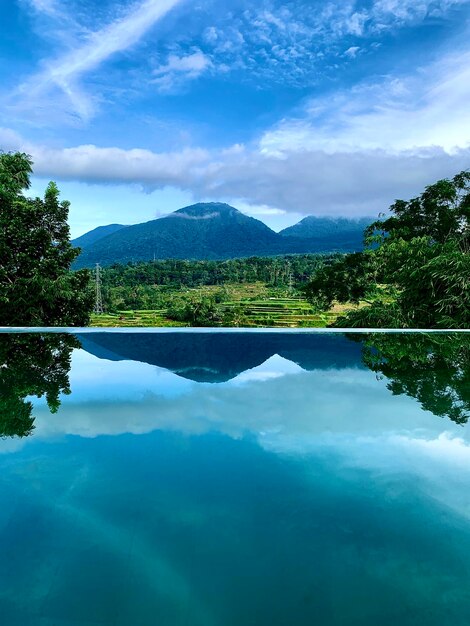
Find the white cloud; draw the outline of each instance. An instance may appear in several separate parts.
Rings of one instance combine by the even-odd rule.
[[[264,204],[253,204],[245,201],[239,198],[232,197],[222,200],[235,205],[239,210],[249,215],[256,216],[263,216],[282,215],[286,212],[281,209],[271,206]]]
[[[221,15],[215,24],[207,25],[213,14],[206,13],[203,5],[198,7],[199,21],[191,15],[200,26],[189,32],[183,29],[164,43],[159,55],[166,54],[169,61],[156,70],[155,82],[160,92],[167,93],[179,88],[185,79],[194,79],[210,68],[215,72],[241,72],[240,80],[252,81],[258,85],[280,83],[300,87],[316,84],[324,71],[326,61],[337,63],[354,56],[358,52],[366,54],[373,45],[371,37],[425,20],[427,16],[444,17],[451,9],[467,4],[470,0],[375,0],[367,10],[357,8],[356,0],[332,0],[313,10],[310,3],[301,1],[297,5],[275,3],[271,0],[263,0],[243,11],[234,10]],[[38,23],[38,33],[47,38],[56,37],[65,53],[42,63],[42,70],[20,85],[15,97],[8,99],[16,115],[23,113],[24,121],[41,121],[53,118],[56,123],[59,114],[68,121],[89,120],[105,100],[95,82],[94,89],[84,87],[84,76],[93,71],[115,54],[130,48],[140,41],[155,23],[182,0],[135,0],[127,14],[121,15],[108,25],[93,31],[82,27],[75,20],[71,3],[58,0],[20,0],[34,8],[35,13],[57,20],[56,29]],[[119,85],[120,91],[132,93],[136,83],[130,80]],[[195,52],[192,48],[196,40],[203,49]],[[153,82],[146,80],[146,88]]]
[[[56,0],[26,0],[30,5],[34,11],[45,14],[52,17],[56,17],[61,14],[61,10],[58,5]]]
[[[88,119],[94,113],[94,100],[83,92],[79,85],[80,78],[99,66],[113,55],[131,48],[148,32],[153,25],[178,4],[182,0],[142,0],[131,9],[124,17],[120,17],[101,29],[87,34],[85,40],[55,59],[44,63],[45,69],[30,78],[18,88],[16,107],[41,106],[41,98],[45,99],[44,106],[51,106],[50,99],[51,93],[58,90],[64,93],[70,102],[73,112],[83,119]],[[54,10],[54,5],[44,0],[34,0],[38,8],[42,7],[50,12]]]
[[[287,211],[321,215],[345,215],[350,216],[375,215],[384,210],[398,197],[406,198],[417,194],[427,185],[467,168],[470,162],[470,150],[460,150],[451,155],[438,148],[420,151],[407,151],[394,155],[381,150],[370,150],[328,153],[321,150],[307,150],[290,151],[281,158],[275,155],[260,154],[256,151],[247,152],[238,158],[214,166],[200,183],[206,194],[212,197],[237,197],[254,204],[266,204]]]
[[[386,77],[374,83],[369,82],[357,85],[348,91],[339,91],[327,97],[311,100],[306,107],[304,115],[296,119],[284,120],[275,128],[266,132],[261,138],[260,147],[265,154],[274,154],[302,150],[324,150],[328,152],[379,149],[394,153],[401,151],[437,147],[442,148],[449,152],[457,148],[466,149],[470,144],[470,50],[446,56],[414,75],[402,78]]]
[[[6,151],[25,150],[27,145],[27,144],[19,134],[13,130],[8,128],[0,127],[0,148],[2,151]]]
[[[219,36],[216,27],[212,26],[206,28],[203,34],[203,37],[205,41],[211,44],[213,44],[218,40]]]
[[[0,145],[8,149],[19,148],[33,154],[36,175],[63,180],[139,184],[147,190],[171,186],[190,193],[197,199],[227,200],[253,214],[269,214],[281,212],[328,215],[375,215],[384,210],[397,198],[411,197],[436,180],[470,168],[470,50],[448,56],[410,76],[399,78],[384,78],[374,83],[359,84],[348,92],[339,91],[326,98],[310,100],[299,117],[285,120],[265,132],[258,142],[246,145],[238,144],[219,150],[205,150],[193,147],[173,152],[156,152],[148,150],[86,145],[67,148],[50,148],[25,142],[11,130],[0,130]],[[175,56],[156,72],[162,76],[195,75],[207,68],[207,59],[199,50],[185,57]]]
[[[9,130],[0,130],[0,144],[10,149],[21,149],[33,155],[35,175],[58,180],[73,180],[91,183],[99,182],[137,184],[148,190],[162,188],[168,185],[190,192],[197,199],[223,199],[253,206],[307,214],[332,215],[375,215],[384,210],[398,197],[409,197],[420,192],[425,185],[468,168],[470,161],[470,149],[458,150],[451,154],[440,148],[407,151],[391,154],[383,150],[365,150],[329,152],[322,150],[305,149],[289,150],[280,155],[262,152],[255,147],[237,146],[237,150],[214,151],[192,148],[172,153],[158,153],[141,149],[125,150],[114,147],[80,146],[72,148],[55,149],[27,143]]]
[[[354,59],[357,55],[360,50],[360,47],[358,46],[350,46],[343,54],[349,58]]]
[[[41,176],[54,176],[60,179],[69,180],[84,180],[88,182],[110,182],[139,183],[150,188],[174,184],[182,184],[188,176],[197,175],[198,167],[207,163],[209,153],[202,149],[185,149],[179,152],[171,153],[157,153],[142,149],[125,150],[113,147],[109,148],[102,148],[92,145],[85,145],[61,150],[33,147],[31,151],[35,159],[35,174]]]
[[[187,148],[177,152],[165,152],[159,153],[143,149],[134,149],[126,150],[115,147],[100,147],[93,145],[83,145],[70,148],[55,149],[31,143],[24,140],[17,134],[9,129],[0,129],[0,146],[7,150],[21,150],[32,155],[34,162],[34,174],[41,177],[92,183],[105,182],[139,184],[150,189],[175,184],[185,188],[202,173],[206,172],[210,162],[210,152],[197,148]]]
[[[156,84],[160,90],[166,92],[171,91],[177,87],[184,81],[196,79],[212,66],[211,59],[199,50],[189,54],[184,56],[180,56],[173,54],[169,55],[167,63],[154,69],[152,73],[155,77],[152,82]]]
[[[318,2],[313,11],[310,2],[284,3],[280,4],[267,0],[261,0],[241,13],[231,12],[211,26],[205,25],[202,35],[216,68],[228,67],[233,71],[244,71],[243,79],[255,81],[257,85],[279,83],[303,87],[316,84],[323,72],[331,71],[331,63],[339,63],[341,58],[352,57],[360,51],[365,53],[377,46],[376,38],[384,33],[423,23],[427,18],[444,19],[452,9],[468,4],[470,0],[375,0],[366,8],[359,9],[356,0],[334,0],[327,2]],[[340,49],[347,50],[346,56]]]
[[[410,23],[422,20],[428,16],[436,17],[441,16],[454,7],[461,5],[467,4],[469,0],[375,0],[374,4],[371,10],[371,15],[378,30],[384,28],[385,22],[391,19],[397,23]]]

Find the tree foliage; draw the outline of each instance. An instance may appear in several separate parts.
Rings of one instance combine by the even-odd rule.
[[[20,153],[2,153],[0,157],[0,324],[20,326],[87,325],[92,305],[92,294],[89,289],[89,273],[85,270],[74,272],[70,271],[71,264],[80,252],[70,244],[69,228],[67,223],[69,202],[59,200],[59,191],[55,183],[49,183],[43,198],[26,198],[24,192],[29,188],[33,162],[28,155]]]
[[[180,292],[185,289],[206,286],[222,286],[229,284],[263,283],[274,290],[291,294],[305,285],[318,267],[332,262],[338,255],[326,255],[307,254],[303,255],[288,255],[277,257],[254,257],[216,261],[203,261],[172,259],[114,265],[102,269],[103,297],[105,308],[109,311],[169,308],[173,310],[181,307]],[[178,318],[173,317],[181,321],[189,321]]]
[[[334,301],[358,303],[366,297],[376,286],[371,280],[372,269],[368,252],[348,254],[331,264],[324,264],[314,275],[312,279],[305,287],[304,291],[307,297],[315,307],[320,310],[330,309]]]
[[[328,308],[334,300],[355,303],[372,297],[373,305],[353,311],[336,323],[340,326],[423,328],[465,328],[470,326],[470,172],[462,172],[450,180],[442,180],[430,186],[419,196],[408,201],[398,200],[390,208],[390,216],[379,219],[365,230],[366,251],[360,253],[347,255],[329,267],[320,268],[306,289],[307,296],[316,307]]]

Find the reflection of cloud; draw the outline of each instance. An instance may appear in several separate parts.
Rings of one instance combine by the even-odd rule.
[[[261,433],[276,433],[276,445],[280,451],[295,439],[308,448],[309,442],[327,433],[336,437],[356,438],[381,435],[385,432],[397,434],[423,429],[437,438],[444,426],[452,431],[453,425],[423,411],[414,400],[405,396],[395,397],[385,388],[386,381],[377,381],[373,373],[362,369],[348,368],[305,372],[296,365],[278,356],[226,383],[215,385],[194,383],[164,370],[140,363],[104,361],[78,350],[74,355],[71,376],[72,395],[64,398],[59,414],[50,415],[44,403],[35,401],[37,415],[35,437],[43,439],[69,434],[90,437],[128,433],[141,434],[160,429],[192,434],[215,431],[239,438],[248,431],[259,438]],[[263,445],[268,444],[264,437]]]
[[[274,454],[303,460],[307,477],[316,458],[334,461],[335,473],[353,480],[357,469],[367,470],[375,482],[386,490],[389,478],[404,477],[403,489],[411,479],[415,491],[424,493],[466,517],[470,508],[465,487],[470,477],[470,441],[467,429],[423,411],[415,400],[406,396],[393,396],[386,388],[386,380],[377,380],[372,371],[351,367],[339,369],[305,371],[295,364],[277,355],[230,381],[216,385],[189,381],[165,370],[145,364],[126,361],[105,361],[82,351],[74,351],[71,375],[72,395],[65,397],[58,413],[51,416],[43,399],[35,401],[36,429],[31,439],[0,441],[0,452],[13,454],[31,443],[56,440],[66,435],[88,438],[125,434],[143,435],[157,430],[178,432],[185,435],[198,435],[215,432],[237,439],[249,433],[263,449]]]
[[[399,458],[401,466],[438,463],[442,466],[457,467],[470,471],[470,442],[458,435],[467,434],[460,427],[437,421],[435,429],[432,422],[428,424],[429,428],[417,427],[415,423],[411,422],[408,429],[400,428],[404,424],[397,424],[397,429],[386,427],[381,431],[367,433],[366,429],[362,432],[326,430],[322,432],[299,434],[286,433],[280,437],[280,431],[269,431],[262,433],[263,437],[262,443],[265,448],[278,453],[295,454],[318,453],[319,450],[335,449],[343,454],[354,465],[359,464],[364,467],[389,468],[396,466]]]
[[[460,437],[454,436],[447,432],[443,432],[437,437],[432,439],[420,438],[414,438],[403,435],[398,435],[391,439],[391,443],[401,447],[415,455],[417,452],[436,461],[449,463],[470,470],[470,444]]]
[[[377,425],[382,424],[382,429],[356,432],[341,429],[314,433],[295,434],[276,431],[261,433],[260,442],[264,449],[277,454],[304,459],[308,465],[308,459],[333,459],[336,473],[351,481],[357,480],[356,470],[369,472],[370,479],[382,489],[386,498],[395,497],[399,499],[411,491],[419,497],[423,494],[463,517],[470,518],[470,495],[467,490],[470,477],[470,445],[467,430],[449,422],[444,422],[437,418],[420,426],[417,419],[397,420],[396,430],[376,415]],[[390,483],[397,485],[401,485],[390,494]]]
[[[114,361],[94,357],[82,350],[78,350],[73,353],[70,378],[73,391],[72,402],[95,401],[101,403],[105,400],[114,404],[117,400],[127,402],[137,401],[150,392],[157,392],[162,396],[169,397],[183,393],[192,386],[191,381],[182,378],[163,368],[156,367],[136,361]]]
[[[0,438],[0,454],[7,454],[16,452],[22,449],[26,443],[27,439],[11,438]]]

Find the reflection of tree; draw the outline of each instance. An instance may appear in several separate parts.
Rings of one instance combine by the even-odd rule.
[[[387,387],[394,395],[405,394],[418,400],[423,408],[440,417],[447,417],[459,424],[465,424],[470,416],[470,336],[458,333],[446,334],[419,333],[415,334],[372,334],[359,336],[355,334],[354,339],[363,342],[363,361],[371,369],[389,380]]]
[[[62,334],[0,334],[0,437],[29,436],[34,428],[33,404],[25,398],[29,396],[46,397],[47,403],[51,412],[56,412],[60,405],[59,394],[70,394],[68,373],[70,369],[71,355],[73,348],[80,345],[73,336]]]

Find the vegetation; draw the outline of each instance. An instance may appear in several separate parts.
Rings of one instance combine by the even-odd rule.
[[[87,324],[92,306],[92,295],[89,290],[89,271],[70,272],[70,266],[79,253],[70,243],[67,223],[69,202],[59,201],[59,191],[54,182],[49,183],[43,199],[39,198],[32,199],[25,197],[23,192],[29,188],[33,161],[24,153],[1,153],[0,158],[0,325],[11,326],[52,326],[57,325],[70,326]]]
[[[93,316],[94,325],[151,325],[320,327],[328,324],[343,327],[446,328],[465,328],[470,326],[470,172],[462,172],[451,180],[442,180],[426,188],[421,195],[408,201],[398,200],[390,208],[390,214],[369,225],[364,232],[365,250],[346,254],[286,254],[278,256],[256,256],[222,260],[184,260],[180,258],[110,265],[103,270],[103,299],[107,316]],[[30,326],[87,325],[94,298],[89,270],[70,270],[79,252],[70,242],[67,222],[69,203],[61,200],[55,183],[49,183],[44,198],[27,198],[24,193],[30,187],[31,159],[23,153],[1,153],[0,158],[0,324]],[[227,205],[212,203],[187,207],[153,225],[172,249],[180,245],[174,235],[188,237],[199,246],[201,255],[218,256],[206,246],[228,245],[226,240],[245,238],[245,252],[256,243],[269,248],[279,237],[295,246],[302,238],[297,232],[305,230],[304,244],[310,240],[312,220],[304,220],[293,229],[294,234],[277,235],[260,222],[247,217]],[[87,249],[126,239],[133,228],[110,225],[88,235]],[[349,221],[337,221],[336,226],[349,235],[355,230]],[[150,225],[136,225],[135,237],[139,238]]]
[[[362,232],[373,220],[368,217],[354,219],[342,217],[338,218],[326,217],[321,217],[309,215],[297,223],[282,230],[281,233],[284,236],[317,239],[325,239],[335,243],[335,247],[339,245],[341,249],[356,249],[358,250],[362,248]]]
[[[337,317],[344,307],[334,307],[332,311],[325,314],[315,313],[309,303],[297,294],[289,294],[287,289],[280,287],[273,287],[259,283],[227,284],[223,286],[212,285],[189,288],[153,287],[160,302],[160,308],[143,308],[123,309],[92,316],[92,325],[103,327],[132,326],[213,326],[278,327],[323,327]]]
[[[469,251],[470,173],[464,172],[449,180],[442,180],[429,187],[419,196],[409,201],[395,201],[388,217],[383,216],[367,227],[364,234],[366,247],[362,252],[330,255],[308,254],[245,258],[222,261],[199,261],[171,260],[111,266],[104,271],[105,305],[109,313],[120,312],[121,321],[133,324],[150,323],[151,316],[159,325],[272,326],[311,326],[414,328],[465,328],[470,326],[470,256]],[[232,293],[236,286],[245,292],[235,298]],[[249,285],[257,287],[259,293],[249,293]],[[122,311],[134,311],[131,321]],[[109,326],[116,323],[107,319]]]
[[[73,240],[72,243],[75,247],[78,247],[82,250],[90,246],[100,239],[106,236],[114,233],[123,228],[126,228],[126,226],[118,224],[111,224],[104,226],[100,226],[92,230],[85,233],[79,237]]]
[[[319,255],[298,255],[278,257],[256,257],[236,259],[224,261],[195,261],[172,259],[160,261],[133,263],[125,265],[115,265],[103,269],[102,274],[105,303],[108,311],[118,308],[158,308],[161,301],[161,292],[210,285],[222,287],[227,284],[236,284],[263,283],[270,287],[280,289],[284,295],[289,291],[293,293],[306,284],[317,268],[333,261],[336,257],[326,257]]]
[[[362,252],[349,254],[318,270],[304,291],[316,310],[326,310],[336,301],[342,303],[368,301],[370,306],[355,309],[334,323],[338,326],[351,327],[423,328],[468,328],[470,324],[470,172],[462,172],[451,180],[442,180],[428,187],[420,196],[409,201],[398,200],[390,207],[391,217],[379,219],[365,230],[366,249]]]
[[[223,261],[194,261],[170,260],[113,266],[102,271],[104,305],[107,315],[93,316],[92,325],[106,326],[129,325],[158,326],[176,325],[213,326],[323,326],[338,313],[320,314],[314,313],[311,306],[305,299],[301,290],[318,267],[331,263],[337,256],[328,257],[317,255],[298,255],[271,258],[256,257]]]

